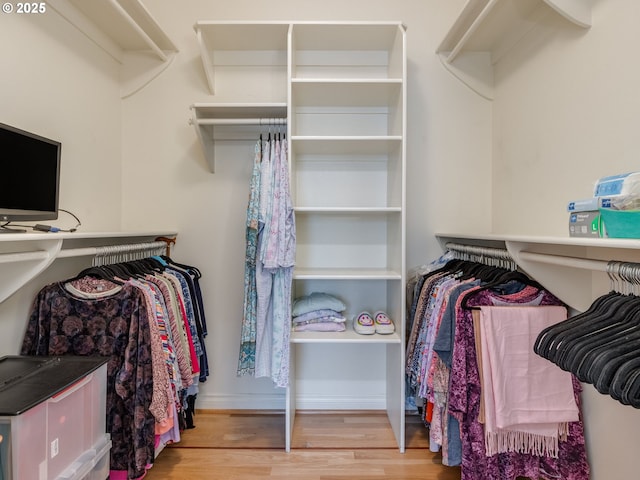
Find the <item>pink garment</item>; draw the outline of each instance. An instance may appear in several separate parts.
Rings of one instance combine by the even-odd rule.
[[[567,433],[567,422],[578,422],[579,414],[573,392],[571,374],[562,370],[554,364],[534,353],[533,346],[538,335],[544,328],[567,318],[566,308],[559,306],[481,306],[480,333],[483,379],[482,393],[485,403],[485,444],[487,456],[510,451],[558,457],[558,437]]]

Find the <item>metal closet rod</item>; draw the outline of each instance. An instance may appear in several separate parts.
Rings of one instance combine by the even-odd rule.
[[[57,258],[84,256],[108,256],[113,255],[115,256],[124,254],[154,252],[160,251],[164,252],[167,247],[166,241],[155,241],[153,242],[145,242],[133,244],[112,245],[92,247],[85,247],[61,250]]]
[[[544,253],[531,252],[524,250],[517,253],[519,260],[529,261],[538,263],[590,270],[602,272],[610,272],[614,264],[623,264],[633,268],[637,268],[640,272],[640,263],[626,262],[614,260],[598,260],[576,257]],[[515,261],[506,249],[457,244],[449,241],[445,246],[449,249],[463,253],[505,259]]]
[[[505,260],[514,261],[512,257],[506,249],[491,247],[484,247],[480,246],[459,244],[454,242],[447,242],[445,245],[447,249],[462,253],[473,255],[482,256]]]
[[[131,244],[85,247],[65,249],[60,250],[55,256],[55,258],[66,258],[88,256],[106,256],[112,254],[120,254],[150,252],[157,252],[161,251],[170,257],[170,245],[175,243],[175,239],[160,237],[162,240],[158,239],[152,242],[143,242]],[[38,251],[9,253],[0,254],[0,264],[5,263],[15,263],[25,261],[29,261],[42,260],[49,257],[50,253],[44,250],[36,250]]]
[[[198,119],[197,122],[200,125],[251,125],[270,126],[287,125],[287,118],[279,117],[271,117],[269,118],[220,118]]]
[[[525,251],[521,251],[518,255],[523,260],[552,265],[564,266],[574,268],[584,269],[603,272],[607,272],[609,267],[610,263],[615,261],[595,260],[561,255],[547,254]],[[640,264],[633,264],[638,266],[640,269]],[[619,262],[622,263],[630,263],[628,262]]]

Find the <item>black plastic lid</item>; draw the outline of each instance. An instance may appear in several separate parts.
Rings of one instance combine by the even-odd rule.
[[[108,361],[108,357],[85,357],[73,356],[51,357],[29,356],[6,356],[0,358],[0,415],[9,416],[18,415],[39,404],[66,389]]]

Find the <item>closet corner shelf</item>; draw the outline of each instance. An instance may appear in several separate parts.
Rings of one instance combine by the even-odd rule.
[[[591,25],[591,7],[589,2],[582,0],[469,0],[435,52],[441,57],[444,66],[465,83],[488,99],[493,97],[493,65],[498,62],[503,55],[538,24],[542,23],[546,16],[555,12],[567,20],[571,24],[588,29]]]
[[[0,304],[24,285],[36,277],[46,269],[58,258],[78,257],[82,256],[95,255],[97,247],[127,244],[149,243],[160,237],[174,238],[177,234],[175,231],[165,230],[149,232],[108,232],[40,233],[9,233],[0,235],[0,300]]]
[[[578,310],[585,310],[592,302],[592,275],[584,272],[603,272],[607,261],[614,260],[621,261],[640,262],[640,239],[592,238],[561,236],[547,236],[500,234],[471,234],[437,233],[436,236],[444,250],[448,242],[470,245],[498,248],[505,248],[521,269],[543,285],[568,305]]]
[[[159,25],[140,0],[106,0],[98,1],[76,0],[48,0],[47,4],[119,63],[123,65],[121,94],[122,98],[126,98],[141,89],[159,75],[168,67],[178,50],[176,46]],[[159,61],[152,66],[140,56],[150,57]]]
[[[50,0],[46,2],[63,17],[86,35],[115,59],[122,63],[125,52],[145,51],[150,52],[161,61],[166,61],[169,52],[177,52],[177,48],[159,25],[140,0],[107,0],[103,1],[69,0]]]
[[[256,141],[259,130],[255,128],[287,121],[287,103],[195,103],[191,106],[192,114],[190,121],[194,126],[203,152],[207,161],[211,173],[215,173],[215,141]]]

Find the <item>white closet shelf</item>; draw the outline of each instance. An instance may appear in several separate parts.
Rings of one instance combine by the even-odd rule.
[[[362,335],[355,332],[350,321],[346,321],[346,330],[342,332],[291,332],[290,341],[293,344],[341,344],[345,343],[350,344],[398,344],[402,342],[400,336],[396,333],[385,335],[374,334],[372,335]]]
[[[588,29],[591,25],[591,9],[590,2],[583,0],[469,0],[437,49],[445,67],[476,91],[490,98],[493,94],[493,66],[521,39],[537,25],[541,24],[548,15],[559,14],[571,24]]]
[[[435,235],[444,249],[448,242],[471,245],[505,248],[523,271],[527,273],[568,305],[578,310],[586,310],[592,303],[592,289],[593,275],[585,275],[585,270],[601,274],[604,262],[612,260],[636,262],[640,262],[640,240],[632,239],[566,237],[487,234],[463,234],[439,233]]]
[[[294,208],[296,213],[304,214],[307,213],[314,213],[341,214],[341,213],[348,214],[352,214],[356,213],[360,214],[401,213],[402,211],[401,207],[328,207],[314,206],[316,207],[308,206],[298,206]]]
[[[257,141],[257,132],[262,132],[265,125],[280,125],[287,120],[287,103],[196,103],[191,106],[192,114],[190,122],[194,126],[203,152],[211,172],[215,173],[215,140],[248,140]]]
[[[130,244],[150,243],[159,237],[173,238],[178,234],[173,231],[158,231],[156,232],[103,232],[45,233],[8,233],[0,234],[0,285],[0,303],[7,299],[21,287],[33,279],[51,265],[56,259],[96,255],[96,247]]]
[[[122,94],[124,98],[134,93],[146,85],[166,69],[178,50],[176,46],[159,25],[140,0],[104,0],[98,1],[76,0],[48,0],[47,4],[123,66],[123,79]],[[160,61],[160,65],[150,66],[139,58],[133,59],[133,54],[148,56]]]
[[[293,275],[294,280],[401,280],[402,276],[401,272],[391,269],[355,268],[313,268],[295,267]]]
[[[291,137],[292,147],[297,154],[321,155],[319,154],[371,155],[391,153],[402,145],[402,136],[396,135],[346,136],[326,135],[328,136],[293,135]]]
[[[148,51],[161,60],[167,60],[167,52],[177,52],[177,48],[151,15],[143,4],[138,0],[106,0],[102,1],[70,0],[49,0],[47,3],[66,19],[117,60],[123,63],[123,53],[133,51]]]

